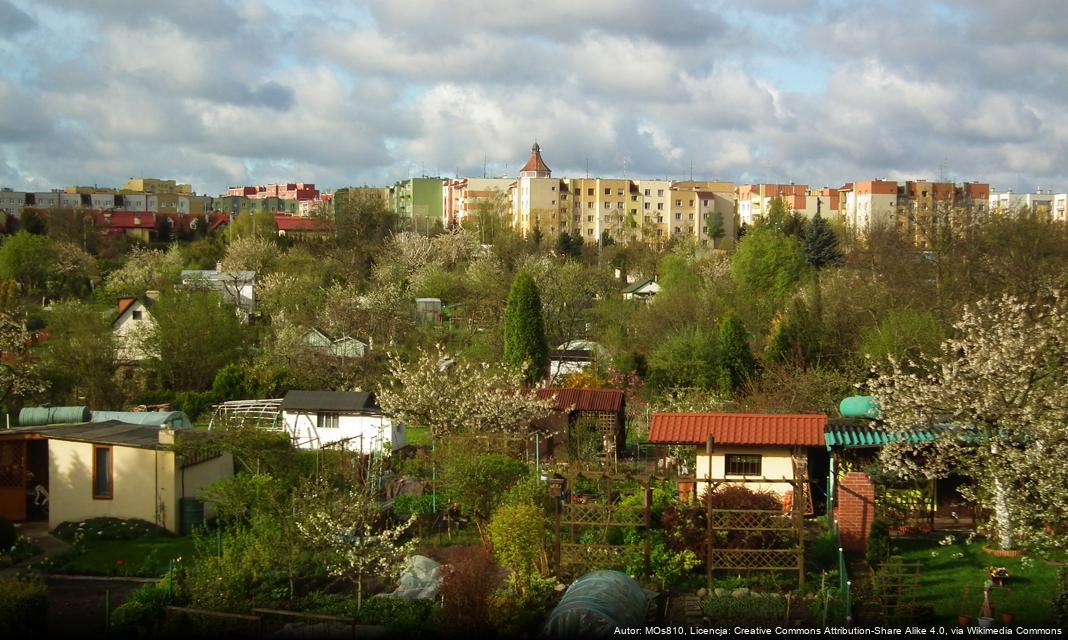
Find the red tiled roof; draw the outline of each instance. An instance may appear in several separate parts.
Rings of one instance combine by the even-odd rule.
[[[131,212],[108,212],[98,211],[94,212],[95,224],[99,227],[113,229],[155,229],[156,225],[156,215],[151,212],[129,211]]]
[[[331,225],[327,222],[313,217],[292,216],[281,214],[276,214],[275,217],[276,226],[279,231],[300,231],[323,232],[331,230]]]
[[[724,413],[654,413],[650,426],[649,441],[656,443],[683,443],[704,444],[711,434],[716,444],[753,445],[825,446],[824,430],[828,416],[820,414],[746,414]]]
[[[521,170],[521,172],[550,172],[550,170],[541,157],[539,145],[535,144],[532,148],[532,152],[528,161]]]
[[[609,412],[614,413],[620,411],[623,405],[624,395],[622,391],[611,389],[559,388],[543,388],[536,391],[538,399],[552,398],[554,402],[554,410],[559,411],[571,410],[580,411]]]

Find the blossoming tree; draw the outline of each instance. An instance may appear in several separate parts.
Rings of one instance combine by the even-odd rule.
[[[887,428],[903,436],[919,428],[930,429],[937,435],[932,442],[911,442],[904,436],[882,450],[882,462],[905,476],[943,477],[952,472],[972,478],[972,486],[962,490],[965,496],[992,507],[992,529],[1001,548],[1040,544],[1065,545],[1065,537],[1053,535],[1068,522],[1068,316],[1063,299],[1051,293],[1043,304],[1024,303],[1010,296],[983,300],[964,310],[950,338],[942,342],[938,355],[904,362],[891,358],[890,370],[875,377],[870,387]]]
[[[548,416],[552,409],[551,399],[540,399],[523,385],[523,373],[507,369],[495,369],[484,363],[479,364],[451,358],[440,345],[433,349],[422,349],[415,360],[407,363],[396,354],[390,356],[392,383],[380,389],[376,397],[383,411],[410,425],[429,427],[435,437],[461,432],[488,433],[505,433],[518,431],[534,420]]]

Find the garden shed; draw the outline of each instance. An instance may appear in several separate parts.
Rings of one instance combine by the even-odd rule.
[[[284,397],[280,406],[286,429],[296,446],[306,449],[318,449],[329,444],[344,444],[348,449],[365,453],[377,452],[387,446],[394,451],[406,445],[404,426],[385,416],[377,405],[373,394],[362,392],[345,392],[310,390],[291,390]]]
[[[658,446],[658,457],[665,460],[670,444],[696,447],[696,459],[693,471],[696,481],[705,478],[730,480],[736,478],[751,488],[785,494],[792,486],[786,481],[802,477],[825,477],[827,465],[824,430],[828,417],[822,414],[669,413],[653,413],[650,426],[649,443]]]
[[[571,459],[589,456],[600,456],[614,460],[623,449],[626,441],[625,410],[625,396],[621,390],[610,389],[558,388],[543,388],[536,391],[539,399],[552,399],[554,415],[535,422],[533,428],[545,436],[544,453],[554,457]]]
[[[177,533],[180,529],[179,507],[183,499],[196,498],[199,488],[233,475],[233,460],[230,454],[216,451],[183,458],[175,449],[175,438],[197,436],[192,430],[176,431],[158,426],[138,425],[115,421],[21,427],[0,431],[0,515],[14,521],[47,520],[50,529],[68,521],[81,521],[98,517],[146,520]]]

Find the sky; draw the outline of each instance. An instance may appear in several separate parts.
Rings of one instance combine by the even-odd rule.
[[[72,185],[118,186],[132,176],[176,179],[212,196],[229,186],[305,180],[326,189],[350,185],[385,185],[413,176],[515,176],[537,139],[554,176],[723,179],[738,182],[798,182],[818,187],[874,178],[989,181],[995,189],[1068,191],[1068,16],[1063,0],[989,1],[750,0],[736,3],[681,0],[400,1],[276,0],[0,0],[0,186],[37,191]]]

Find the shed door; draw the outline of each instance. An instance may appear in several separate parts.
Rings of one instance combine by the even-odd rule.
[[[12,521],[25,521],[27,500],[26,485],[26,440],[5,440],[0,443],[0,515]]]

